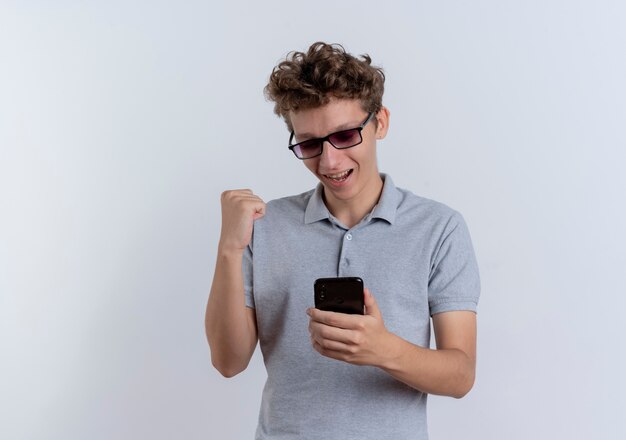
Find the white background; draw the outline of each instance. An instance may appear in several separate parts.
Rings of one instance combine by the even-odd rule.
[[[251,187],[266,200],[311,189],[317,182],[286,148],[288,134],[261,92],[273,66],[291,50],[303,50],[316,40],[341,43],[353,54],[369,53],[387,74],[385,104],[391,109],[391,131],[379,147],[380,170],[390,173],[397,185],[462,211],[471,231],[481,271],[483,289],[479,310],[478,372],[475,388],[462,400],[432,396],[428,402],[431,439],[626,439],[623,417],[626,404],[624,336],[626,218],[624,165],[626,142],[626,6],[621,1],[506,1],[394,2],[330,1],[195,2],[113,1],[0,2],[0,439],[240,439],[253,437],[265,372],[258,351],[246,372],[228,381],[211,368],[203,324],[220,225],[219,194],[226,188]]]

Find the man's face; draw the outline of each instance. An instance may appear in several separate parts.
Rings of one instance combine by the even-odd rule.
[[[370,197],[373,191],[378,191],[380,187],[380,179],[378,171],[376,153],[376,139],[382,139],[386,133],[388,112],[384,107],[361,131],[363,141],[358,145],[345,149],[337,149],[327,142],[324,143],[321,156],[303,160],[306,167],[318,178],[324,187],[326,200],[331,202],[358,203],[361,199]],[[317,108],[291,112],[290,117],[295,135],[294,143],[314,138],[320,138],[341,130],[355,128],[364,122],[368,115],[362,108],[358,100],[342,100],[334,99],[327,105]],[[378,126],[374,122],[378,119]]]

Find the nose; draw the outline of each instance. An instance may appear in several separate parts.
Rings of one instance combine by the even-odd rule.
[[[341,159],[342,151],[334,147],[328,140],[323,143],[322,153],[320,156],[320,164],[322,168],[330,169],[334,169]]]

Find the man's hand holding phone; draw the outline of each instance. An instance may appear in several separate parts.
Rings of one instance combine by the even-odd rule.
[[[394,338],[393,334],[387,331],[381,313],[373,296],[367,288],[364,288],[364,299],[365,311],[364,315],[342,313],[320,310],[316,308],[308,308],[306,313],[310,316],[309,329],[313,348],[324,356],[357,365],[384,366],[389,353],[389,345]]]

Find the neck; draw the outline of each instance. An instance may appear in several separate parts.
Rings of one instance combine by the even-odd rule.
[[[382,192],[383,184],[383,180],[378,174],[374,181],[355,196],[349,199],[338,199],[328,195],[324,190],[324,199],[328,209],[332,215],[349,228],[351,228],[360,222],[366,215],[370,213],[378,201]]]

